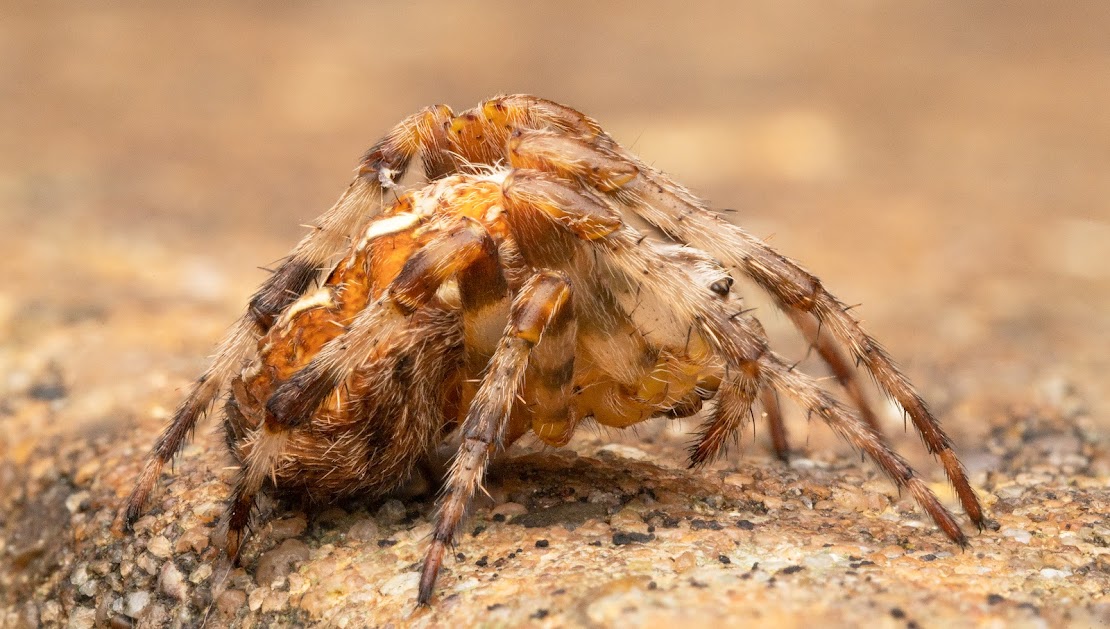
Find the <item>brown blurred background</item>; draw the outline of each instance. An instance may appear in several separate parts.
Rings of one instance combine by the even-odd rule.
[[[359,154],[396,121],[420,106],[442,102],[460,110],[496,93],[530,92],[569,104],[600,120],[617,139],[734,215],[739,222],[817,272],[890,348],[953,432],[974,473],[991,465],[978,450],[989,420],[1023,408],[1075,399],[1102,435],[1110,425],[1110,253],[1110,3],[801,1],[771,3],[433,2],[239,3],[184,6],[178,3],[4,3],[0,32],[0,455],[0,482],[16,479],[43,435],[126,434],[135,454],[145,447],[225,326],[237,316],[265,266],[279,258],[345,187]],[[782,316],[765,312],[772,333],[797,354]]]
[[[358,155],[399,118],[428,103],[446,102],[459,110],[495,93],[531,92],[570,104],[599,119],[618,139],[722,207],[735,208],[738,221],[814,269],[846,302],[865,304],[858,312],[935,397],[955,396],[954,372],[973,371],[980,391],[1028,389],[1039,378],[1062,378],[1082,384],[1101,409],[1110,338],[1110,175],[1110,4],[816,2],[706,4],[562,2],[528,6],[518,3],[255,3],[189,7],[133,3],[100,8],[68,3],[9,3],[0,31],[0,245],[4,252],[0,323],[10,391],[28,387],[49,362],[58,365],[72,390],[114,391],[86,410],[93,415],[120,415],[137,380],[168,371],[174,380],[203,366],[202,357],[263,275],[255,268],[277,260],[345,186]],[[81,343],[46,342],[49,335],[79,334]]]

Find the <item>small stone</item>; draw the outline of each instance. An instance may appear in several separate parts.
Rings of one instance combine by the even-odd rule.
[[[655,535],[643,533],[618,531],[612,535],[612,543],[617,546],[627,545],[634,543],[644,543],[649,542],[655,539]]]
[[[129,594],[125,598],[123,611],[127,616],[137,619],[150,602],[150,593],[145,591],[137,591]]]
[[[95,580],[89,580],[79,588],[79,593],[84,596],[90,598],[94,598],[99,590],[99,582]]]
[[[263,587],[259,587],[249,592],[247,599],[247,605],[251,612],[257,612],[261,607],[270,588]]]
[[[404,505],[400,500],[392,499],[387,501],[376,511],[376,518],[382,523],[389,525],[396,524],[402,521],[405,517],[407,512]]]
[[[415,572],[407,572],[395,576],[384,583],[379,589],[379,593],[385,596],[394,596],[415,593],[420,579],[420,574]]]
[[[284,541],[277,547],[266,552],[259,558],[255,574],[256,583],[261,586],[269,586],[277,578],[287,576],[292,568],[293,564],[307,560],[310,555],[310,550],[307,545],[297,539],[290,538]]]
[[[87,570],[87,564],[79,564],[70,577],[70,582],[74,585],[78,587],[82,586],[88,581],[90,577]]]
[[[545,539],[540,539],[535,542],[535,547],[540,548],[545,548],[549,547],[549,541]]]
[[[694,553],[690,551],[687,551],[682,553],[673,560],[674,562],[673,568],[675,572],[680,574],[688,571],[696,567],[696,557]]]
[[[73,481],[76,486],[83,486],[87,484],[95,477],[101,466],[101,461],[94,458],[81,465],[74,473]]]
[[[150,540],[147,544],[147,551],[156,557],[163,559],[170,557],[172,553],[172,549],[170,543],[167,538],[161,535],[158,535],[150,539]]]
[[[1043,577],[1049,579],[1059,579],[1071,576],[1072,572],[1069,570],[1060,570],[1047,568],[1040,570],[1039,574]]]
[[[181,601],[185,600],[188,593],[188,588],[185,582],[184,577],[172,561],[167,561],[163,566],[160,572],[158,581],[160,590],[168,597]]]
[[[272,540],[279,541],[292,537],[297,537],[304,533],[307,528],[307,522],[304,516],[299,515],[294,516],[273,521],[269,524],[269,534]]]
[[[371,518],[363,518],[354,523],[348,530],[347,537],[354,540],[364,542],[370,542],[378,539],[378,532],[379,528],[377,522]]]
[[[79,607],[72,612],[66,625],[67,629],[90,629],[95,626],[96,617],[96,610],[92,608]]]
[[[174,551],[179,554],[191,551],[199,553],[205,550],[209,544],[209,529],[203,526],[196,526],[185,531],[174,543]]]
[[[724,477],[723,481],[727,484],[739,487],[749,487],[753,485],[755,481],[752,476],[743,474],[733,473]]]
[[[281,611],[287,607],[289,597],[289,593],[284,591],[272,591],[264,600],[260,610],[264,614],[268,614]]]
[[[137,566],[149,575],[155,575],[159,569],[159,562],[149,553],[144,553],[135,560],[135,565]],[[121,572],[122,570],[123,566],[121,566]]]
[[[230,589],[223,592],[216,601],[217,611],[226,619],[234,618],[247,602],[247,597],[244,591],[234,589]]]
[[[610,517],[609,523],[612,528],[623,531],[629,531],[639,533],[647,533],[647,525],[643,520],[641,514],[634,510],[629,508],[625,508]]]
[[[615,459],[623,459],[637,461],[651,460],[651,456],[642,450],[631,446],[620,444],[612,443],[604,446],[598,449],[597,454],[599,458],[612,460]]]
[[[194,584],[198,584],[208,579],[212,575],[213,571],[211,564],[207,563],[202,564],[189,575],[189,581]]]
[[[70,514],[76,513],[87,506],[90,495],[88,491],[79,491],[66,498],[65,505]]]
[[[513,517],[523,515],[529,512],[528,510],[524,505],[513,502],[506,502],[495,507],[492,511],[492,515],[499,515],[505,517]]]
[[[1031,541],[1031,534],[1027,531],[1021,529],[1011,528],[1003,528],[1000,532],[1003,536],[1011,538],[1020,543],[1027,544]]]

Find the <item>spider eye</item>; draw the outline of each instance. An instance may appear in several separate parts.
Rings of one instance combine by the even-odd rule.
[[[709,288],[719,296],[724,297],[728,295],[734,280],[730,277],[726,277],[712,283]]]

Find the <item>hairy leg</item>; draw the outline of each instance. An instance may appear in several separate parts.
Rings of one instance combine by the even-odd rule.
[[[447,549],[451,544],[474,493],[483,479],[491,449],[499,448],[514,404],[521,392],[533,349],[544,341],[546,335],[559,336],[571,322],[573,310],[570,303],[570,284],[562,273],[544,272],[529,280],[514,300],[508,325],[461,427],[463,441],[451,467],[437,514],[432,540],[426,555],[419,587],[418,605],[428,604]]]
[[[318,218],[312,231],[304,237],[251,298],[247,314],[236,323],[221,342],[211,365],[196,382],[157,441],[122,513],[123,524],[127,529],[137,520],[163,468],[178,452],[198,422],[256,344],[258,337],[266,332],[280,313],[307,290],[335,255],[346,248],[349,238],[381,211],[383,190],[392,187],[404,173],[413,157],[423,150],[427,155],[425,169],[441,153],[443,121],[451,118],[451,110],[441,106],[426,109],[400,123],[364,156],[355,179],[334,206]]]
[[[755,237],[724,220],[690,192],[659,171],[648,166],[621,147],[609,147],[546,131],[531,131],[515,134],[508,146],[510,162],[548,171],[602,192],[611,192],[612,198],[672,238],[705,251],[727,265],[738,268],[767,291],[784,311],[812,316],[833,338],[848,348],[855,359],[866,366],[880,387],[902,406],[921,435],[929,451],[939,457],[969,517],[980,527],[985,523],[983,511],[949,438],[915,389],[878,342],[865,333],[845,305],[824,289],[817,278]],[[844,362],[822,352],[835,373],[844,371]],[[846,383],[856,380],[845,375]]]
[[[475,264],[488,265],[490,260],[497,262],[497,245],[480,223],[468,218],[461,218],[458,222],[411,256],[381,298],[371,304],[353,320],[345,332],[325,345],[318,355],[305,367],[279,386],[266,405],[269,413],[275,423],[290,426],[303,424],[329,393],[353,370],[375,353],[375,348],[413,313],[431,300],[442,283]]]

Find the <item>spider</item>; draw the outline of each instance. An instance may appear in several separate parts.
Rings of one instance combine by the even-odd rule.
[[[325,502],[351,495],[381,495],[397,487],[452,432],[461,440],[445,479],[419,585],[418,604],[428,605],[443,560],[492,456],[531,431],[546,445],[563,446],[583,421],[625,428],[659,415],[691,416],[713,401],[689,454],[692,468],[721,456],[761,403],[768,419],[776,452],[784,459],[789,449],[776,394],[785,393],[877,463],[899,488],[906,488],[952,542],[965,547],[968,540],[952,514],[885,440],[863,394],[856,368],[862,364],[881,388],[903,408],[932,454],[939,458],[967,515],[981,529],[988,521],[947,434],[888,354],[814,275],[719,215],[685,188],[620,147],[594,120],[569,107],[525,94],[494,97],[456,116],[447,106],[430,107],[404,119],[365,154],[352,184],[261,286],[161,435],[121,515],[128,528],[138,518],[161,471],[221,392],[226,392],[226,443],[241,465],[227,509],[227,555],[236,559],[258,494],[265,489]],[[733,293],[731,272],[741,273],[768,293],[821,356],[858,410],[846,406],[770,349],[761,324]],[[423,184],[403,187],[402,180],[414,159],[423,167]]]

